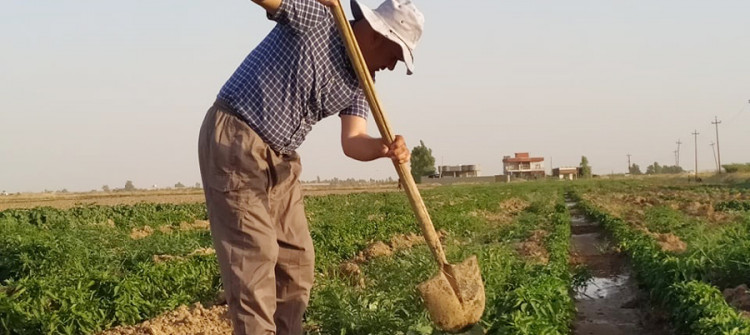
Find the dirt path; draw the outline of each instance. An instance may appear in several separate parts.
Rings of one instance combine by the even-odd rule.
[[[618,335],[622,334],[659,335],[672,334],[665,328],[661,318],[654,318],[652,311],[646,311],[648,307],[627,264],[625,256],[613,250],[603,233],[603,228],[596,222],[591,222],[579,211],[574,207],[576,203],[568,202],[568,206],[571,210],[571,258],[573,263],[584,265],[590,272],[592,277],[585,286],[577,291],[575,297],[576,301],[577,317],[574,324],[574,335],[592,335],[597,334]]]

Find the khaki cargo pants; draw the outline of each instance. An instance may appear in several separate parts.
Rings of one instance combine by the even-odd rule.
[[[281,155],[270,149],[248,125],[232,112],[227,104],[219,100],[209,109],[201,127],[199,139],[199,161],[212,234],[235,335],[276,334],[302,334],[302,318],[308,303],[313,280],[314,254],[312,241],[304,212],[302,195],[298,178],[302,169],[298,154]]]

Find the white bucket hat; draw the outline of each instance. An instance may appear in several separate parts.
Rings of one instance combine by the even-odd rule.
[[[360,4],[358,0],[352,0],[351,5],[354,18],[357,20],[365,18],[374,30],[387,38],[400,45],[403,53],[403,59],[407,69],[407,74],[412,74],[414,66],[413,63],[413,51],[423,31],[424,19],[423,15],[410,0],[386,0],[374,11],[367,7]]]

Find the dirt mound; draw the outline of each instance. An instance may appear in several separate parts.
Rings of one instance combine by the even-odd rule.
[[[750,290],[748,290],[748,286],[745,284],[740,285],[735,288],[728,288],[723,291],[724,298],[730,305],[736,308],[741,312],[744,317],[750,317]]]
[[[408,234],[399,234],[392,236],[389,243],[378,241],[374,242],[369,245],[352,260],[360,265],[374,258],[391,256],[395,252],[410,249],[416,245],[426,243],[423,237],[414,233],[410,233]],[[442,240],[448,234],[443,230],[438,230],[437,233],[438,238]]]
[[[188,257],[193,256],[200,256],[211,255],[215,254],[215,250],[212,248],[199,248],[189,253],[186,257],[165,254],[161,254],[153,255],[152,258],[153,262],[158,264],[171,261],[179,261],[184,260]]]
[[[504,211],[510,214],[517,214],[521,212],[530,206],[530,202],[514,197],[501,201],[500,208]]]
[[[185,258],[181,256],[177,256],[164,254],[159,254],[161,255],[154,255],[153,254],[152,259],[154,263],[159,264],[171,261],[175,261],[184,260]]]
[[[132,229],[130,234],[130,238],[136,240],[148,237],[149,236],[154,232],[153,228],[149,226],[145,226],[141,228],[134,228]]]
[[[363,275],[360,266],[356,263],[351,261],[347,261],[340,264],[339,269],[342,276],[347,279],[351,285],[359,287],[365,287],[365,279]]]
[[[687,248],[687,244],[683,241],[677,236],[672,233],[664,233],[666,234],[652,232],[647,228],[643,226],[635,226],[634,228],[641,231],[655,239],[660,246],[663,251],[679,253],[685,252]]]
[[[181,306],[176,310],[165,313],[153,319],[145,321],[139,325],[131,326],[121,326],[99,333],[99,335],[229,335],[232,331],[230,322],[227,316],[227,306],[216,306],[209,308],[204,308],[201,304],[197,303],[191,307]]]
[[[400,234],[392,236],[390,243],[391,248],[395,251],[402,250],[410,249],[415,245],[425,243],[424,238],[414,233],[407,234]]]
[[[185,222],[181,222],[179,226],[181,231],[198,230],[202,230],[209,229],[210,227],[210,222],[207,220],[196,220],[192,223]]]
[[[199,248],[195,250],[188,254],[188,256],[193,256],[197,255],[201,256],[206,255],[211,255],[215,254],[215,249],[211,248]]]
[[[164,234],[171,234],[174,230],[178,229],[182,231],[201,230],[205,230],[210,228],[210,223],[206,220],[196,220],[191,223],[186,222],[182,222],[179,224],[179,228],[169,225],[164,225],[157,227],[158,231]],[[140,239],[145,238],[153,234],[155,231],[151,226],[145,226],[140,228],[134,228],[131,230],[130,237],[133,239]],[[110,223],[114,226],[114,222]]]
[[[548,232],[541,230],[535,230],[530,238],[523,242],[516,243],[514,246],[516,250],[521,256],[530,261],[535,263],[546,264],[549,262],[549,256],[548,252],[544,246],[544,239],[548,234]]]
[[[654,236],[658,243],[664,251],[679,253],[685,252],[687,248],[687,244],[683,241],[677,236],[671,233],[661,234],[656,233],[652,233],[652,236]]]
[[[393,254],[393,251],[390,246],[381,241],[378,241],[371,244],[364,250],[360,254],[364,260],[367,260],[379,257],[389,256]]]

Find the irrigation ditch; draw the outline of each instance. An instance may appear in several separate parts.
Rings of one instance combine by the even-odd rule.
[[[624,334],[663,335],[674,334],[668,328],[663,313],[649,307],[647,295],[640,289],[628,262],[627,256],[618,251],[610,241],[601,224],[586,217],[573,200],[565,199],[571,216],[571,232],[570,249],[571,264],[585,272],[588,279],[582,286],[576,289],[574,295],[577,314],[573,326],[573,335],[585,335],[600,334],[615,335]]]

